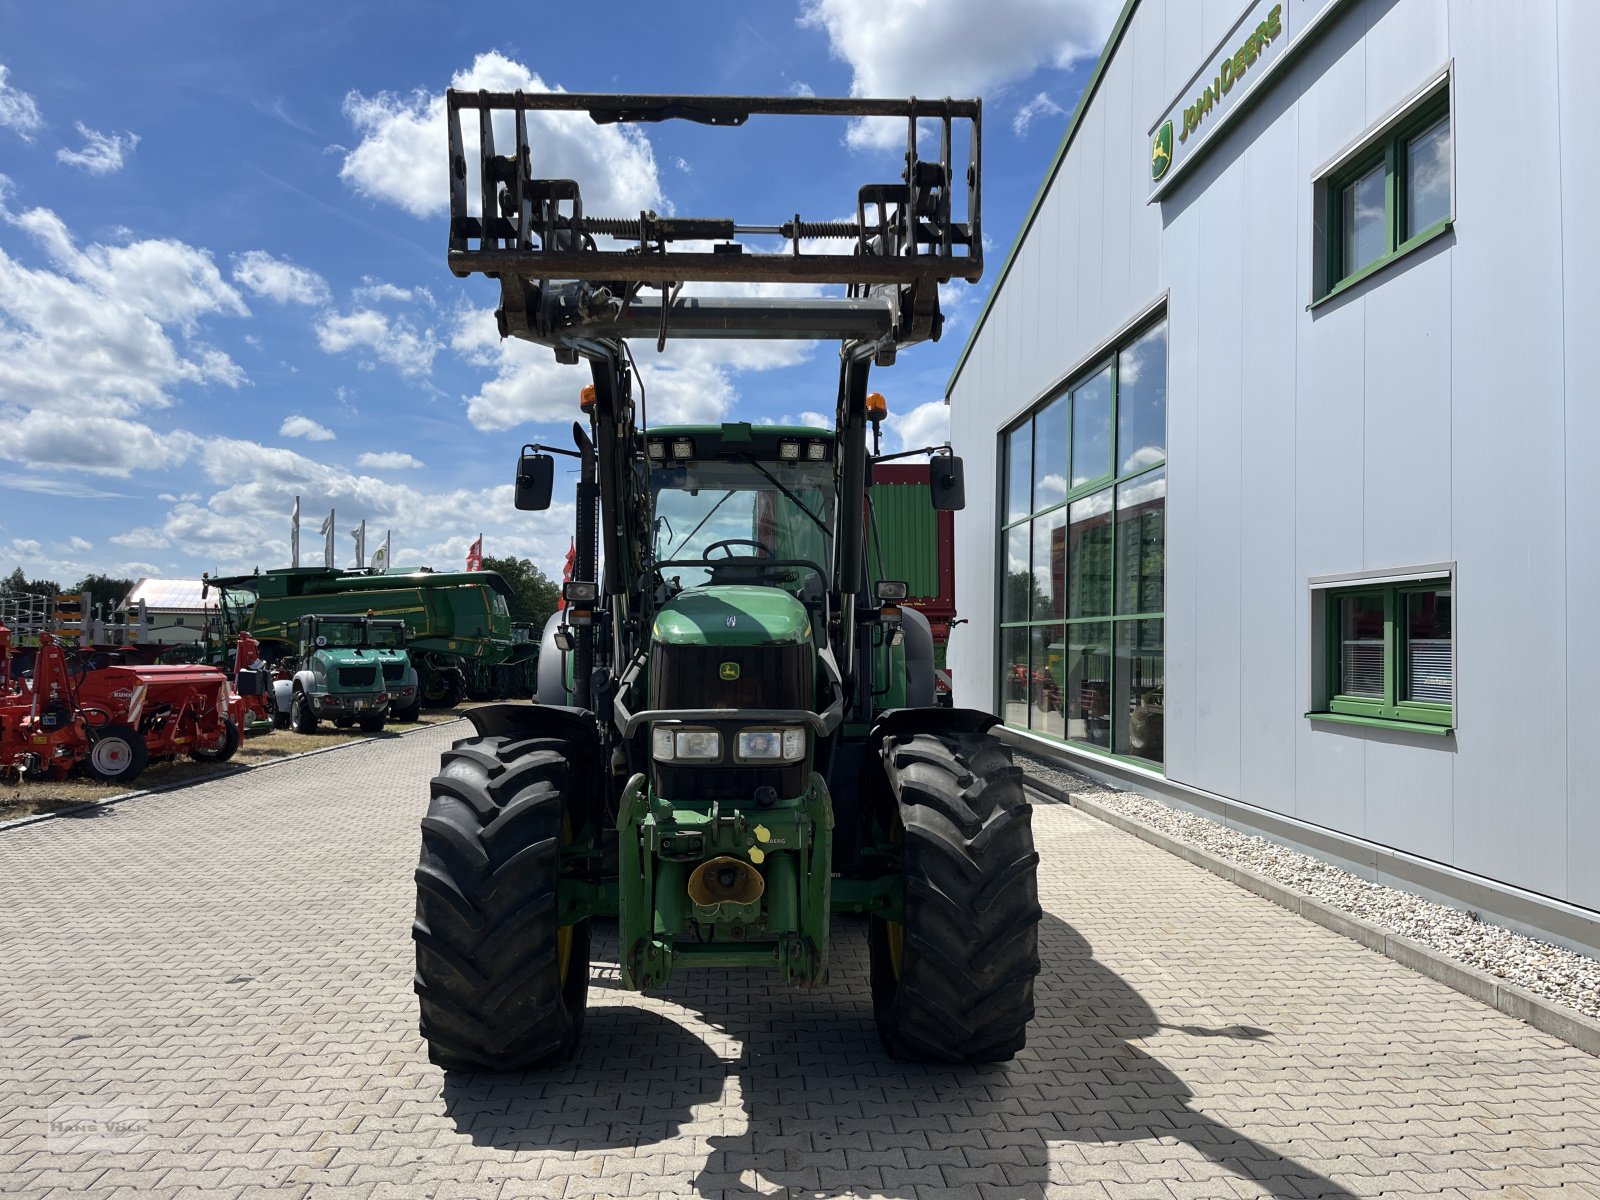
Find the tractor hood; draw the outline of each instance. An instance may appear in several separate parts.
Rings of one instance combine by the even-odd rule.
[[[766,645],[797,644],[811,639],[810,616],[802,603],[789,593],[777,588],[746,585],[712,585],[684,591],[663,606],[657,616],[652,630],[655,641],[669,644],[690,645]]]

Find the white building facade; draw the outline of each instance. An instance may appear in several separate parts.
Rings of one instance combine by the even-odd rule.
[[[1342,862],[1578,946],[1600,947],[1600,561],[1600,294],[1600,225],[1588,214],[1599,191],[1600,6],[1585,0],[1132,0],[1124,10],[949,386],[953,443],[966,460],[969,506],[956,523],[957,580],[998,579],[992,592],[963,583],[950,651],[957,703],[997,711],[1018,740]]]

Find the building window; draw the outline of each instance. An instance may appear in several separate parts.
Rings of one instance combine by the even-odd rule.
[[[1325,213],[1323,295],[1329,295],[1356,282],[1449,229],[1453,212],[1453,147],[1447,90],[1429,95],[1398,121],[1389,123],[1377,139],[1362,146],[1320,183]]]
[[[1163,761],[1165,476],[1167,329],[1164,319],[1143,328],[1001,435],[1003,513],[1001,523],[999,712],[1009,725],[1157,764]]]
[[[1374,586],[1364,585],[1327,591],[1325,605],[1327,625],[1325,714],[1447,728],[1454,724],[1454,662],[1452,588],[1449,578]]]

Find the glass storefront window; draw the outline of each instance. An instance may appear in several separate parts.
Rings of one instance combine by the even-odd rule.
[[[1065,500],[1067,493],[1066,477],[1069,412],[1067,397],[1061,397],[1038,413],[1034,420],[1034,446],[1032,511],[1044,510]]]
[[[1030,492],[1032,453],[1032,421],[1026,421],[1008,435],[1006,441],[1007,514],[1006,519],[1007,523],[1025,516],[1032,510]]]
[[[1059,508],[1032,521],[1032,560],[1035,592],[1032,619],[1060,619],[1065,615],[1066,595],[1066,509]]]
[[[1001,620],[997,711],[1008,725],[1159,765],[1164,759],[1162,728],[1167,328],[1164,318],[1145,327],[1101,360],[1101,365],[1051,398],[1001,438],[1006,510],[1001,523]]]
[[[1030,637],[1029,728],[1058,737],[1065,735],[1065,707],[1063,692],[1065,644],[1063,626],[1057,625],[1031,627]]]
[[[1116,628],[1115,675],[1114,692],[1118,699],[1114,714],[1113,749],[1118,753],[1158,763],[1164,762],[1164,633],[1162,620],[1118,622]]]
[[[1148,472],[1118,487],[1116,524],[1117,570],[1117,612],[1122,613],[1160,612],[1164,609],[1165,472],[1163,468]]]
[[[1119,475],[1127,475],[1165,461],[1167,342],[1167,327],[1164,321],[1143,335],[1119,355],[1117,371],[1117,462]]]
[[[1112,490],[1109,488],[1074,502],[1070,507],[1070,520],[1067,532],[1069,617],[1108,616],[1112,610],[1112,555],[1113,549]]]
[[[1029,540],[1029,526],[1025,523],[1014,527],[1004,536],[1006,551],[1002,588],[1001,620],[1005,622],[1028,620],[1034,610],[1036,583],[1031,567]]]
[[[1110,746],[1111,686],[1111,624],[1106,621],[1068,624],[1066,639],[1065,669],[1066,737],[1101,747]]]
[[[1111,473],[1111,434],[1112,374],[1109,366],[1071,392],[1072,410],[1071,484],[1074,488]]]

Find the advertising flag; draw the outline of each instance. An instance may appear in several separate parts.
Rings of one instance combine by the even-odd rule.
[[[330,513],[321,526],[321,530],[324,540],[324,566],[332,569],[335,565],[336,552],[335,547],[336,523],[336,509],[330,509]]]
[[[360,568],[366,565],[365,546],[365,520],[363,519],[355,530],[350,531],[355,543],[355,567]]]
[[[291,567],[298,568],[300,564],[300,528],[301,508],[300,497],[296,495],[292,516],[291,551]]]
[[[471,571],[479,571],[483,569],[483,536],[480,532],[478,539],[469,547],[466,560],[466,570]]]
[[[386,531],[384,543],[373,554],[371,562],[371,569],[375,571],[383,571],[389,567],[392,531]]]

